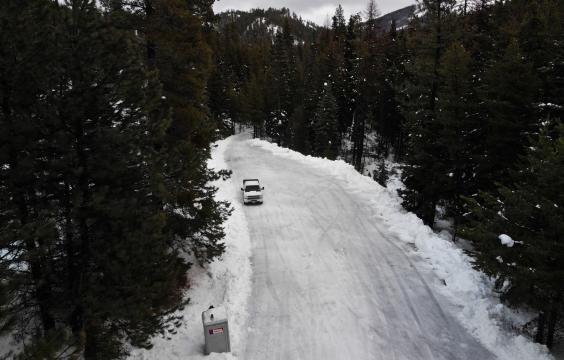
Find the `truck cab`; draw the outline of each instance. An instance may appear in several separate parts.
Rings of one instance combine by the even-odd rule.
[[[258,179],[244,179],[243,182],[243,187],[240,189],[243,193],[243,202],[246,206],[246,204],[263,204],[263,193],[264,187],[261,187],[260,183]]]

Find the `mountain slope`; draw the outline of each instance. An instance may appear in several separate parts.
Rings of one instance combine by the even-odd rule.
[[[220,29],[224,29],[230,25],[242,38],[248,38],[253,39],[268,36],[273,37],[279,29],[283,27],[285,19],[288,19],[293,34],[297,39],[306,41],[314,39],[315,35],[319,28],[315,23],[304,20],[294,13],[285,8],[279,9],[270,8],[265,10],[261,9],[255,9],[248,11],[233,10],[217,14],[219,19],[218,23]]]
[[[395,20],[397,29],[400,29],[408,25],[411,19],[416,11],[416,5],[411,5],[384,15],[378,18],[377,20],[379,27],[383,30],[389,30],[391,23]]]
[[[314,40],[317,32],[323,28],[310,21],[305,20],[300,17],[286,8],[277,9],[271,8],[267,9],[254,9],[250,11],[232,10],[217,14],[219,29],[224,29],[229,26],[233,28],[242,38],[254,39],[264,37],[273,37],[278,30],[282,28],[285,18],[289,20],[293,35],[299,40],[307,41]],[[412,5],[381,16],[377,20],[378,27],[383,31],[389,30],[392,21],[395,20],[397,29],[407,26],[409,22],[416,10],[416,6]]]

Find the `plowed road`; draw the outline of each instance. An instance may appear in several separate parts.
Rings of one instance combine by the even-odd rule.
[[[276,156],[265,150],[250,145],[243,136],[237,136],[226,153],[227,164],[234,172],[233,177],[237,185],[245,178],[259,178],[266,188],[264,205],[245,207],[253,248],[253,293],[250,302],[250,319],[246,350],[240,357],[247,360],[350,359],[430,359],[494,359],[493,355],[459,324],[453,314],[457,309],[432,289],[440,280],[424,267],[415,253],[386,234],[359,201],[362,194],[348,192],[331,175],[312,169],[297,161]]]

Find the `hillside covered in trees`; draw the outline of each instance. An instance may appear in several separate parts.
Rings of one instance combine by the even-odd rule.
[[[190,280],[185,273],[193,266],[206,266],[225,252],[223,223],[230,213],[229,204],[216,201],[210,181],[230,176],[207,168],[211,142],[242,127],[252,128],[253,134],[307,155],[345,160],[362,173],[370,161],[379,164],[373,178],[385,186],[391,160],[401,168],[403,206],[432,228],[442,219],[452,223],[453,239],[465,238],[476,266],[494,279],[502,301],[537,314],[523,331],[542,344],[553,347],[564,327],[564,32],[564,2],[560,0],[419,0],[417,5],[382,17],[374,0],[367,3],[366,11],[346,19],[340,5],[327,28],[306,21],[286,8],[212,13],[213,0],[2,0],[0,12],[0,335],[13,334],[21,346],[9,357],[27,359],[83,358],[87,360],[125,358],[132,347],[150,348],[152,336],[173,333],[183,320],[174,314],[190,301]]]

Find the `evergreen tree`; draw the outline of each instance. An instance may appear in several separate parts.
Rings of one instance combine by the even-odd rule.
[[[351,127],[352,153],[352,163],[356,170],[362,173],[364,168],[363,159],[364,154],[367,129],[367,124],[372,123],[372,115],[370,111],[365,108],[359,106],[353,115],[353,119]]]
[[[60,41],[59,21],[55,6],[44,1],[37,0],[28,2],[6,1],[0,9],[0,189],[0,290],[2,294],[0,316],[0,332],[9,331],[11,327],[21,325],[26,316],[37,316],[37,329],[27,329],[45,337],[55,330],[55,295],[53,291],[53,257],[49,251],[57,240],[51,205],[46,201],[48,188],[44,174],[47,170],[47,156],[50,142],[49,135],[42,127],[56,121],[53,117],[56,108],[39,99],[45,96],[46,89],[52,89],[55,82],[53,71],[60,67],[56,44]],[[45,32],[44,28],[53,28],[52,32]],[[37,120],[41,116],[43,124]]]
[[[367,6],[366,15],[367,19],[363,36],[363,43],[360,67],[360,90],[357,100],[355,100],[356,110],[353,114],[351,125],[352,155],[352,163],[359,172],[363,172],[363,161],[364,155],[366,130],[374,121],[374,105],[378,96],[378,76],[379,72],[378,45],[378,29],[376,21],[379,15],[379,11],[374,0],[370,0]]]
[[[170,314],[184,303],[182,294],[188,264],[179,256],[180,249],[191,252],[198,261],[208,262],[223,251],[221,225],[227,210],[213,200],[214,189],[207,186],[207,180],[218,178],[205,167],[206,137],[195,143],[192,130],[189,139],[201,148],[193,154],[201,163],[189,163],[200,176],[192,178],[191,189],[178,192],[172,183],[183,184],[186,178],[178,160],[184,161],[175,150],[192,151],[182,140],[175,141],[172,132],[177,130],[182,109],[176,106],[171,120],[155,72],[146,72],[159,64],[161,59],[146,57],[152,53],[139,47],[139,39],[132,32],[115,29],[102,15],[93,1],[74,1],[67,7],[44,0],[34,0],[24,4],[15,1],[0,9],[2,49],[10,49],[10,54],[0,52],[2,113],[0,117],[0,202],[1,295],[8,287],[6,317],[0,321],[2,327],[15,324],[23,327],[22,333],[32,336],[33,344],[25,348],[23,356],[38,358],[58,357],[66,345],[71,345],[77,355],[89,359],[107,359],[120,357],[127,353],[126,343],[146,347],[150,338],[178,323],[178,319]],[[117,13],[123,10],[113,2],[112,22],[119,25]],[[169,89],[166,98],[172,99],[176,92]],[[26,67],[13,59],[27,59]],[[33,324],[40,324],[43,331],[36,332]],[[191,87],[193,94],[198,94],[198,87]],[[164,70],[158,74],[166,79]],[[5,251],[14,255],[4,257]]]
[[[311,133],[311,127],[305,116],[305,111],[303,106],[298,106],[294,111],[291,119],[293,139],[292,146],[291,148],[304,154],[311,154]]]
[[[487,70],[481,95],[487,111],[487,123],[483,141],[485,149],[478,172],[481,177],[480,189],[486,189],[495,182],[508,176],[508,172],[523,152],[527,143],[527,138],[538,125],[533,106],[538,93],[538,80],[530,64],[525,61],[516,41],[511,41],[502,57]]]
[[[564,119],[564,107],[561,102],[564,97],[564,27],[559,19],[564,15],[564,7],[560,1],[546,1],[541,3],[531,2],[526,5],[526,13],[520,26],[518,35],[519,47],[534,68],[540,82],[539,87],[540,106],[537,110],[538,117],[542,119],[551,118],[557,118]]]
[[[445,166],[448,149],[436,136],[441,130],[441,125],[437,120],[438,115],[441,111],[437,105],[441,81],[440,73],[441,69],[441,60],[444,50],[445,34],[453,11],[454,1],[432,0],[420,2],[427,14],[422,20],[423,24],[419,25],[426,33],[419,46],[417,57],[408,68],[409,74],[409,82],[404,91],[404,112],[409,123],[410,143],[406,159],[408,163],[402,176],[406,189],[399,192],[404,200],[404,207],[418,215],[429,226],[434,226],[436,208],[442,198],[442,191],[450,180],[445,172]]]
[[[337,130],[337,104],[331,88],[330,84],[326,82],[322,96],[318,105],[314,120],[314,153],[318,156],[330,159],[335,159],[337,156],[338,147],[337,146],[338,137]]]
[[[78,3],[74,2],[65,23],[65,33],[70,34],[66,46],[70,51],[64,64],[69,71],[60,74],[60,84],[72,83],[73,87],[65,90],[55,100],[60,110],[59,119],[63,126],[58,132],[56,147],[59,170],[64,175],[58,195],[61,203],[59,216],[66,232],[61,235],[65,252],[64,272],[68,277],[59,304],[64,318],[75,336],[76,346],[86,359],[115,358],[124,354],[126,340],[138,346],[149,346],[146,340],[166,327],[166,314],[181,304],[180,291],[187,265],[171,247],[164,201],[161,154],[155,152],[155,145],[164,143],[168,119],[162,115],[160,90],[147,87],[150,82],[133,41],[125,32],[117,32],[103,22],[93,2]]]
[[[378,55],[374,56],[380,64],[380,68],[378,69],[376,94],[378,94],[375,100],[375,129],[379,135],[378,156],[387,156],[392,148],[395,147],[399,150],[401,149],[402,133],[404,126],[404,120],[397,100],[396,87],[395,85],[399,80],[401,70],[401,54],[398,42],[399,42],[395,21],[392,21],[389,32],[380,36],[380,50]]]
[[[332,28],[333,38],[330,43],[325,66],[329,70],[332,91],[337,100],[338,108],[337,117],[338,115],[338,126],[340,137],[345,133],[350,123],[350,116],[347,110],[347,95],[348,71],[345,58],[346,26],[343,10],[339,5],[333,18],[333,26]]]
[[[289,124],[289,119],[293,110],[293,90],[295,82],[295,62],[293,46],[293,38],[291,31],[289,20],[285,17],[283,31],[277,32],[272,51],[271,95],[273,103],[273,108],[270,113],[266,129],[267,135],[271,136],[279,145],[286,145],[290,143]]]
[[[208,182],[218,176],[207,168],[206,162],[210,155],[210,143],[215,137],[216,126],[210,117],[206,92],[212,63],[207,21],[211,12],[211,1],[204,0],[123,0],[121,4],[127,19],[124,26],[128,29],[134,29],[140,33],[146,49],[146,65],[149,70],[157,72],[154,85],[162,88],[163,95],[171,114],[171,121],[166,130],[166,138],[161,145],[164,187],[161,194],[167,213],[167,225],[173,246],[196,256],[199,263],[207,263],[223,253],[224,247],[222,243],[223,232],[218,220],[226,214],[225,206],[213,200],[214,189],[207,186]],[[196,199],[203,199],[200,206],[193,207]]]
[[[443,176],[446,176],[445,186],[442,191],[442,200],[446,216],[454,220],[454,231],[453,238],[456,239],[457,233],[457,227],[462,221],[462,215],[465,211],[463,205],[462,196],[469,196],[477,191],[476,173],[480,157],[483,152],[481,141],[484,135],[479,115],[476,110],[478,106],[478,100],[472,86],[471,65],[471,56],[460,43],[454,42],[447,50],[442,59],[443,66],[441,70],[441,75],[443,82],[439,98],[438,105],[441,110],[438,114],[437,121],[440,126],[436,135],[447,152],[443,166]]]
[[[384,157],[381,157],[378,162],[378,166],[373,175],[374,180],[378,182],[381,186],[386,187],[389,177],[389,172],[387,168],[386,161]]]
[[[247,84],[245,91],[245,97],[247,102],[248,116],[249,123],[253,126],[253,137],[257,138],[264,136],[264,130],[266,114],[265,109],[266,104],[264,91],[265,85],[257,78],[259,77],[253,75]]]
[[[345,38],[347,29],[346,26],[346,21],[344,15],[344,11],[341,5],[338,6],[332,19],[332,28],[335,39],[338,42],[342,42]]]
[[[561,190],[564,186],[562,175],[564,171],[564,126],[560,122],[555,129],[553,124],[547,124],[535,140],[518,168],[505,183],[510,185],[501,185],[494,193],[481,193],[479,197],[467,199],[471,207],[470,224],[465,230],[463,235],[475,241],[477,266],[496,279],[496,285],[503,298],[514,305],[531,307],[539,312],[536,340],[550,347],[554,344],[554,337],[557,321],[561,321],[562,307],[562,298],[564,290],[564,245],[561,234],[564,230],[564,198]],[[500,239],[500,235],[510,236],[505,238]],[[505,240],[505,245],[499,240]]]
[[[225,63],[221,58],[217,63],[215,68],[208,82],[209,102],[210,113],[218,127],[225,135],[230,135],[234,133],[233,109],[234,107],[233,102],[234,98],[232,90],[235,86],[230,72],[225,65]]]
[[[360,81],[360,61],[358,52],[360,39],[360,31],[361,19],[358,14],[350,17],[348,25],[344,47],[345,77],[345,101],[343,110],[345,114],[344,117],[348,121],[343,125],[347,129],[352,125],[352,118],[358,102]]]
[[[321,91],[323,87],[321,67],[320,64],[319,45],[313,42],[309,47],[304,60],[305,64],[304,85],[303,114],[303,127],[306,132],[303,136],[303,143],[306,150],[305,154],[312,154],[314,140],[313,139],[314,135],[313,126],[318,104],[321,98]]]

